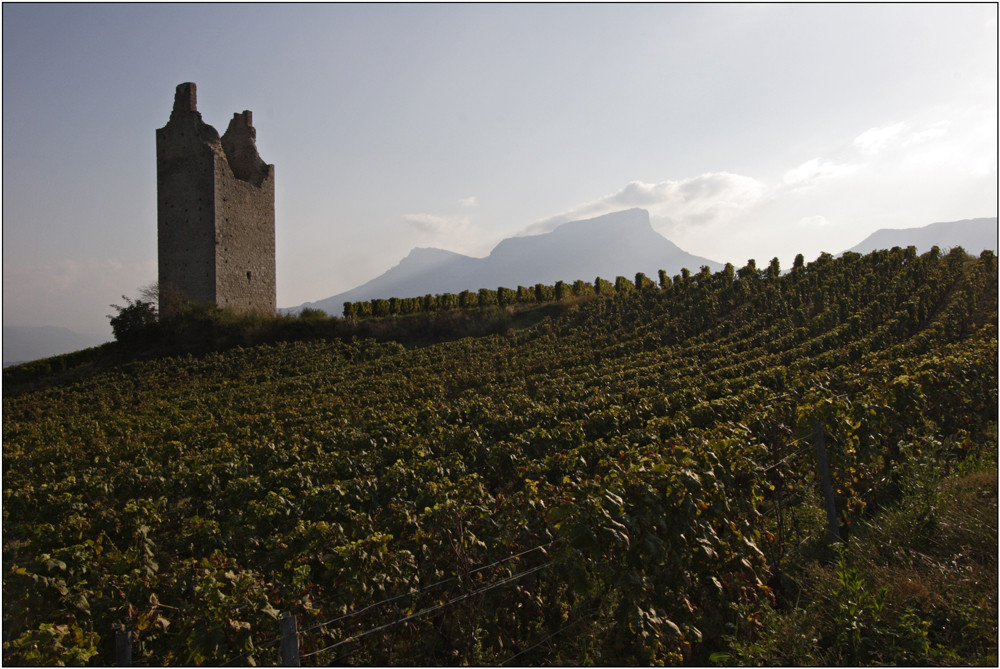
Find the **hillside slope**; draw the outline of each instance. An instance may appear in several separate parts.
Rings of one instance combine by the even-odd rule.
[[[131,363],[75,382],[4,399],[4,663],[114,663],[114,629],[128,630],[137,664],[278,664],[278,611],[297,615],[303,664],[706,664],[739,638],[761,638],[761,609],[782,603],[783,573],[808,547],[824,543],[825,524],[811,440],[817,429],[825,432],[838,520],[847,527],[902,495],[915,462],[945,470],[995,448],[997,405],[997,257],[924,254],[901,249],[798,263],[787,275],[747,268],[698,273],[670,286],[568,300],[562,315],[518,331],[409,348],[393,342],[323,340],[237,348],[221,353]],[[952,632],[948,615],[935,621],[923,650],[878,645],[873,663],[927,664]],[[996,595],[976,620],[954,618],[964,636],[995,650]],[[931,620],[931,613],[912,608],[909,620]]]

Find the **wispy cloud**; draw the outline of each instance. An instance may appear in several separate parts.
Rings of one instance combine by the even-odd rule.
[[[821,215],[814,215],[801,218],[798,225],[809,228],[815,228],[830,226],[830,221],[825,217]]]
[[[445,216],[423,213],[407,214],[402,215],[402,221],[413,229],[423,234],[435,237],[442,237],[460,234],[467,230],[470,224],[469,218],[460,216]]]
[[[808,161],[786,172],[782,180],[784,185],[797,189],[814,187],[823,180],[843,176],[851,173],[858,169],[857,165],[845,163],[835,163],[831,161],[817,158]]]
[[[853,144],[863,155],[875,155],[881,152],[899,140],[901,136],[910,126],[904,121],[883,126],[870,128],[855,138]]]
[[[401,215],[401,221],[408,230],[415,233],[420,237],[420,243],[430,243],[468,252],[478,248],[479,240],[469,215],[455,214],[410,213]],[[477,197],[473,195],[457,200],[457,204],[466,210],[477,205]]]
[[[853,147],[872,161],[878,161],[880,173],[905,173],[938,171],[951,174],[963,174],[978,178],[996,172],[995,146],[996,142],[996,107],[965,107],[945,105],[908,120],[867,130],[854,140]]]
[[[911,148],[947,136],[953,124],[951,120],[942,120],[934,122],[915,125],[908,122],[899,122],[884,126],[872,128],[859,135],[853,142],[854,147],[863,155],[874,156],[895,148]]]
[[[591,218],[616,211],[637,207],[647,209],[652,217],[667,220],[674,225],[702,225],[722,220],[752,207],[759,201],[764,192],[764,184],[750,177],[726,172],[715,172],[680,180],[669,180],[651,184],[635,180],[617,191],[593,201],[576,206],[555,216],[535,222],[520,234],[538,234],[549,231],[567,221]]]
[[[561,214],[540,220],[521,231],[521,235],[545,233],[568,221],[580,220],[635,207],[649,210],[653,227],[686,250],[715,259],[736,259],[757,256],[833,250],[850,246],[844,235],[862,237],[870,233],[865,219],[903,223],[907,220],[898,212],[900,197],[931,202],[938,198],[954,200],[960,209],[973,186],[996,198],[996,108],[943,106],[920,111],[895,122],[841,135],[839,144],[804,161],[767,176],[750,176],[721,171],[682,179],[656,182],[633,181],[608,194],[566,209]]]
[[[471,217],[459,215],[442,215],[426,213],[403,214],[401,221],[408,230],[409,234],[403,234],[412,243],[423,246],[428,245],[464,254],[477,256],[488,252],[497,240],[484,235],[484,231],[474,223]]]
[[[925,142],[945,136],[948,132],[952,122],[946,120],[933,123],[920,130],[908,134],[902,141],[902,146],[907,147],[921,144]]]

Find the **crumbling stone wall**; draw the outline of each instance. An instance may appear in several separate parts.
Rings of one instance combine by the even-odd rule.
[[[173,110],[167,124],[156,131],[158,208],[158,259],[161,315],[171,315],[180,305],[180,299],[242,311],[256,311],[273,314],[276,309],[274,166],[264,163],[257,151],[251,112],[235,113],[224,136],[204,122],[196,107],[196,85],[189,82],[177,86]]]

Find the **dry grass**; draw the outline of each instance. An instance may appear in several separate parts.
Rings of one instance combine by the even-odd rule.
[[[796,575],[800,599],[787,611],[764,611],[766,637],[735,644],[740,664],[825,665],[865,665],[902,664],[932,666],[997,665],[998,522],[997,471],[992,467],[935,482],[924,480],[899,504],[856,528],[840,562],[806,564]],[[859,602],[855,612],[849,602]]]

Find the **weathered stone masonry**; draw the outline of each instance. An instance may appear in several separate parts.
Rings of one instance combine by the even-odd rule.
[[[161,315],[168,315],[180,307],[180,298],[202,304],[211,303],[241,312],[254,311],[272,314],[276,311],[274,168],[259,157],[250,110],[235,114],[222,138],[213,127],[205,123],[196,108],[196,85],[189,82],[177,86],[173,110],[167,124],[156,131],[158,206],[158,273]]]

